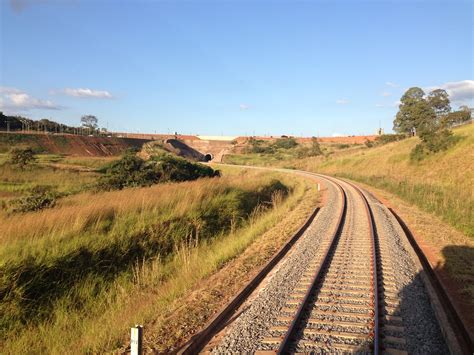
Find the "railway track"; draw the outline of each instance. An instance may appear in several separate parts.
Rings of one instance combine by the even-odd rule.
[[[291,294],[277,320],[278,324],[270,328],[271,337],[265,337],[262,341],[280,353],[315,350],[367,352],[379,353],[382,345],[384,352],[395,353],[404,353],[403,327],[400,326],[401,318],[395,314],[396,310],[389,310],[389,300],[384,297],[390,293],[389,265],[382,262],[378,239],[375,230],[375,223],[367,200],[361,191],[353,185],[330,180],[339,188],[342,201],[338,224],[331,238],[322,245],[322,253],[315,258]],[[397,336],[387,335],[381,339],[381,325],[386,329],[398,332]],[[384,267],[386,272],[381,275]]]
[[[227,326],[228,322],[208,328],[206,335],[196,339],[183,349],[181,353],[192,353],[201,350],[218,353],[225,351],[248,351],[261,350],[282,353],[305,352],[341,352],[407,354],[407,333],[404,319],[400,310],[400,289],[396,279],[397,263],[397,256],[392,253],[393,246],[386,237],[386,233],[378,233],[376,220],[369,201],[365,193],[356,186],[348,182],[320,175],[300,172],[300,174],[315,176],[333,186],[337,192],[339,201],[336,216],[337,221],[330,225],[330,232],[319,240],[315,240],[314,253],[300,259],[304,266],[295,283],[290,287],[288,292],[280,292],[279,298],[285,298],[266,319],[258,320],[259,314],[249,316],[252,320],[242,327],[254,326],[262,330],[247,333],[237,332],[236,338],[247,336],[256,339],[233,348],[226,348],[227,345],[217,345],[220,340],[209,341],[211,337]],[[280,287],[286,287],[286,283],[280,282]],[[270,307],[270,303],[262,309]],[[237,341],[231,340],[231,345]]]

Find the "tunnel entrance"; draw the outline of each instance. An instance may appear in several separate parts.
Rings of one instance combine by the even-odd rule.
[[[204,159],[207,163],[208,162],[212,160],[213,159],[213,155],[209,153],[207,153],[206,155],[205,153]]]

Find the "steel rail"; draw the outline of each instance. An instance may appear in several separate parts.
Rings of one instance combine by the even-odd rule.
[[[459,314],[440,280],[433,269],[428,259],[417,242],[413,234],[406,224],[396,212],[392,208],[388,208],[400,225],[419,260],[426,274],[429,281],[435,292],[447,318],[447,319],[456,339],[458,348],[454,351],[464,354],[474,354],[474,342]]]
[[[298,324],[316,283],[321,278],[324,267],[328,262],[332,251],[336,246],[338,238],[342,231],[347,210],[347,196],[340,184],[325,177],[323,178],[335,184],[341,193],[342,201],[342,207],[335,230],[331,238],[331,242],[328,246],[324,254],[324,256],[313,276],[311,283],[309,284],[304,297],[298,308],[282,341],[276,354],[285,354],[290,352],[291,342],[297,330]]]
[[[215,335],[226,326],[227,322],[235,312],[258,286],[269,273],[283,258],[308,228],[311,224],[321,208],[317,207],[300,228],[292,237],[272,258],[244,288],[222,309],[208,323],[200,332],[195,335],[176,352],[178,354],[194,354],[200,352],[211,339]]]
[[[374,343],[373,350],[375,355],[379,354],[381,349],[380,342],[380,316],[379,312],[380,296],[378,285],[379,277],[378,267],[379,259],[377,256],[378,252],[378,245],[376,229],[374,217],[368,201],[365,195],[360,188],[349,182],[343,181],[354,188],[360,195],[364,202],[368,218],[369,232],[371,237],[372,251],[372,272],[373,282],[374,304],[374,325],[373,329]]]

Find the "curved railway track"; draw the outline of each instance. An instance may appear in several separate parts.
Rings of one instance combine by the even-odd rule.
[[[285,302],[261,339],[259,349],[280,353],[309,352],[319,351],[328,352],[349,352],[403,354],[407,353],[404,322],[399,309],[399,294],[395,279],[396,263],[386,239],[379,238],[373,212],[366,194],[352,183],[318,174],[299,172],[299,174],[312,176],[325,181],[337,189],[340,201],[338,205],[337,222],[332,225],[332,231],[320,241],[317,251],[306,265],[296,284],[285,298]],[[249,294],[248,288],[245,295],[237,296],[234,300],[234,309],[227,308],[225,316],[219,315],[224,321],[216,321],[182,350],[181,353],[194,353],[201,350],[211,337],[227,325],[228,315],[237,309],[236,304],[242,304]],[[204,350],[213,351],[213,346],[209,346]]]
[[[382,297],[383,283],[379,286],[379,274],[380,254],[373,216],[368,202],[363,193],[354,185],[325,178],[335,184],[340,192],[342,203],[337,225],[331,237],[321,248],[324,252],[316,257],[291,294],[277,320],[279,324],[271,327],[270,331],[273,336],[264,338],[262,343],[266,343],[279,353],[287,353],[295,351],[311,351],[319,349],[330,351],[357,351],[372,352],[376,354],[380,353],[380,330],[379,301]],[[383,351],[389,352],[400,351],[386,346]],[[403,343],[403,337],[398,342]],[[277,348],[270,345],[279,345]]]

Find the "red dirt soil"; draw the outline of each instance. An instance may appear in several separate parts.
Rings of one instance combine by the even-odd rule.
[[[145,139],[107,137],[95,137],[64,134],[25,134],[1,133],[0,137],[5,139],[2,143],[9,146],[3,148],[9,149],[13,146],[28,146],[42,153],[71,155],[72,156],[102,157],[109,156],[116,156],[122,154],[126,149],[135,148],[141,149],[142,145],[150,141]]]

